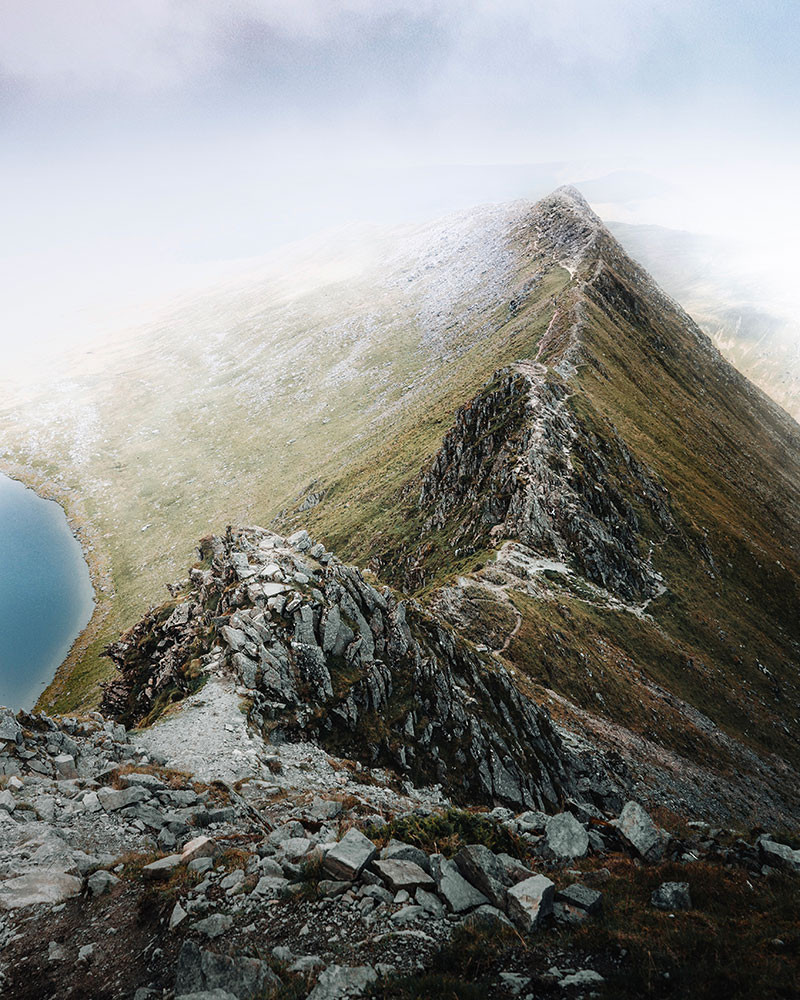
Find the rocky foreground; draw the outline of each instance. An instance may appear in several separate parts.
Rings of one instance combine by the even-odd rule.
[[[554,812],[456,809],[438,787],[416,788],[387,771],[331,755],[310,742],[267,744],[240,720],[219,719],[219,731],[206,733],[206,780],[172,767],[156,746],[170,747],[183,726],[181,711],[145,732],[130,732],[97,714],[79,720],[5,712],[0,715],[0,886],[3,997],[66,997],[219,1000],[289,997],[539,997],[626,996],[624,984],[638,984],[635,934],[613,938],[618,916],[665,935],[712,922],[718,909],[748,893],[750,906],[780,892],[798,895],[800,852],[765,834],[746,836],[692,822],[669,834],[632,800],[614,817],[584,801]],[[770,954],[777,957],[777,976],[790,976],[798,942],[795,906],[792,915],[772,913]],[[210,777],[230,757],[231,739],[240,746],[242,776],[236,781]],[[667,966],[658,973],[665,988],[676,974]],[[184,711],[197,709],[202,692],[191,697]]]

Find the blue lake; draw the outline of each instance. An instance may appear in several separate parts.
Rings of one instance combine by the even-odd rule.
[[[94,594],[88,568],[79,544],[72,534],[63,509],[55,502],[43,499],[20,483],[0,474],[0,705],[30,710],[65,658],[73,642],[89,621],[94,608]]]

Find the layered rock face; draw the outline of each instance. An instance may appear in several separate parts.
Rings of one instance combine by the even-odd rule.
[[[444,530],[459,553],[489,546],[504,538],[517,539],[539,554],[570,562],[583,576],[626,601],[642,601],[656,594],[661,579],[648,560],[648,548],[676,530],[666,489],[635,459],[613,427],[594,412],[583,421],[565,404],[570,392],[563,382],[538,364],[521,362],[513,368],[499,371],[487,388],[459,411],[442,447],[422,480],[418,504],[426,517],[425,532]],[[645,538],[641,519],[632,501],[633,497],[644,506],[658,536]]]
[[[519,692],[504,666],[411,601],[398,600],[388,587],[377,589],[354,567],[346,566],[302,532],[288,540],[263,529],[249,527],[203,541],[202,561],[174,603],[150,615],[108,649],[122,676],[106,688],[103,708],[129,724],[143,721],[172,697],[179,697],[196,687],[205,673],[232,672],[251,700],[250,719],[274,741],[307,738],[371,764],[386,764],[417,783],[438,783],[459,800],[551,808],[568,795],[587,795],[601,801],[615,792],[592,761],[582,761],[565,750],[546,711]]]

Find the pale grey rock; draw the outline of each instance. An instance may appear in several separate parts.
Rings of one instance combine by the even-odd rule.
[[[252,891],[252,895],[274,898],[278,896],[287,889],[290,883],[288,879],[282,876],[268,875],[264,875],[260,879]]]
[[[547,846],[557,858],[582,858],[588,853],[589,841],[588,833],[578,820],[569,812],[563,812],[548,818],[546,826],[546,842]]]
[[[205,991],[222,991],[238,1000],[250,1000],[267,995],[271,989],[279,985],[280,981],[267,964],[258,959],[238,956],[233,957],[202,949],[196,942],[188,940],[183,943],[177,962],[175,991],[177,995],[199,993]]]
[[[421,905],[411,905],[404,906],[399,910],[392,914],[390,919],[396,926],[406,926],[415,923],[424,916],[427,912]]]
[[[554,883],[543,875],[536,875],[511,887],[507,894],[509,916],[520,929],[526,932],[534,930],[552,911],[554,892]]]
[[[640,804],[634,801],[629,801],[625,805],[618,819],[612,821],[612,825],[616,827],[621,835],[643,859],[651,861],[659,860],[663,855],[666,844],[666,836],[655,824],[649,815]]]
[[[589,914],[594,915],[598,913],[602,906],[602,893],[585,886],[579,882],[557,892],[555,897],[556,901],[572,907],[575,907]]]
[[[371,966],[352,967],[332,965],[321,974],[315,987],[308,996],[306,1000],[341,1000],[345,998],[362,996],[377,978],[377,973]]]
[[[169,879],[172,874],[182,863],[182,855],[178,854],[173,854],[157,860],[143,867],[142,874],[144,879],[150,881],[159,881]]]
[[[182,906],[178,900],[175,904],[171,913],[168,927],[170,931],[173,930],[182,923],[188,915],[187,911]]]
[[[84,884],[80,878],[62,872],[41,870],[0,882],[0,908],[9,910],[41,903],[58,904],[79,894]]]
[[[351,828],[339,842],[325,856],[322,867],[336,879],[345,880],[355,880],[361,872],[377,855],[377,851],[373,843],[363,834],[355,828]]]
[[[109,871],[102,870],[98,870],[88,877],[87,882],[88,889],[92,896],[98,896],[104,894],[120,881],[118,877]]]
[[[78,771],[76,766],[75,759],[72,755],[64,753],[53,758],[53,763],[57,772],[61,777],[70,779],[78,777]]]
[[[506,884],[508,880],[505,868],[493,852],[483,845],[469,845],[457,853],[454,860],[461,874],[473,885],[486,896],[490,903],[503,911],[506,906]]]
[[[415,893],[415,902],[424,909],[432,916],[438,919],[442,919],[445,915],[445,910],[444,906],[437,895],[423,888],[418,888]]]
[[[392,839],[380,853],[381,859],[392,859],[410,861],[416,864],[430,875],[431,871],[430,858],[423,850],[413,845],[408,844]]]
[[[394,858],[373,861],[372,867],[381,877],[387,885],[396,890],[404,889],[411,890],[419,887],[432,889],[435,885],[434,879],[417,864],[411,861]]]
[[[11,710],[4,707],[0,707],[0,741],[13,742],[17,743],[22,741],[22,729]]]
[[[202,934],[211,939],[218,937],[230,929],[233,923],[232,917],[224,914],[215,913],[199,921],[192,925],[192,929]]]
[[[764,860],[769,864],[795,871],[800,871],[800,850],[795,850],[788,846],[762,836],[758,842],[759,849]]]
[[[444,901],[448,909],[454,913],[462,913],[488,903],[487,897],[471,884],[462,876],[454,862],[439,855],[432,855],[431,860],[432,871],[438,894]]]
[[[570,987],[582,988],[598,986],[605,982],[603,976],[593,970],[579,970],[560,979],[559,986],[563,988],[572,988]]]
[[[13,795],[8,789],[0,790],[0,810],[4,810],[10,814],[15,811],[17,804]]]
[[[97,790],[97,797],[104,810],[109,813],[140,803],[147,801],[150,797],[149,793],[142,787],[130,786],[120,790],[104,787]]]
[[[651,905],[657,909],[669,911],[678,910],[687,910],[692,908],[688,882],[664,882],[651,895]]]
[[[498,925],[509,928],[513,928],[514,924],[499,908],[486,904],[472,911],[463,920],[464,924],[489,928],[494,927]]]

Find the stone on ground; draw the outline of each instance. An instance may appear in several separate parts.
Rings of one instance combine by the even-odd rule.
[[[377,851],[373,843],[363,834],[355,828],[351,828],[339,842],[326,854],[323,864],[324,869],[336,879],[354,880],[360,875],[365,866],[371,862],[377,855]]]
[[[588,853],[589,841],[588,833],[571,812],[562,812],[549,818],[546,825],[546,844],[557,858],[578,858],[583,857]]]
[[[651,895],[651,905],[662,910],[686,910],[691,909],[691,900],[689,890],[689,884],[685,882],[664,882]]]
[[[650,861],[659,860],[663,855],[666,844],[666,836],[655,824],[649,815],[640,804],[634,801],[629,801],[624,807],[618,819],[611,822],[622,836],[643,859]]]
[[[554,883],[543,875],[536,875],[511,887],[507,892],[508,913],[518,928],[526,932],[534,930],[544,918],[552,912],[554,892]]]

